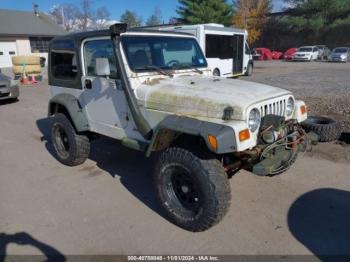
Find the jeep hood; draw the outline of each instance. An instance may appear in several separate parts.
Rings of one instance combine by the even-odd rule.
[[[290,94],[290,92],[282,89],[262,84],[252,82],[233,79],[228,79],[200,76],[175,76],[174,78],[160,79],[155,79],[146,81],[137,88],[136,95],[139,103],[148,109],[156,110],[195,117],[214,118],[221,119],[223,116],[223,110],[230,105],[234,110],[233,118],[237,120],[245,120],[245,112],[248,107],[257,103],[284,95]]]

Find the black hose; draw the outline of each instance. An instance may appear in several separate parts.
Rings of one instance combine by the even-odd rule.
[[[122,88],[125,93],[126,99],[132,115],[133,119],[138,130],[142,135],[146,139],[150,139],[153,133],[151,128],[146,120],[143,116],[141,112],[137,103],[136,98],[130,84],[125,68],[124,68],[122,55],[120,49],[120,36],[116,31],[114,25],[110,27],[112,43],[114,47],[114,51],[117,62],[117,69],[119,73],[122,84]]]

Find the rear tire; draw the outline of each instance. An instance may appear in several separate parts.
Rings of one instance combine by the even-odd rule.
[[[90,151],[90,142],[87,136],[77,134],[69,119],[63,114],[59,113],[53,117],[53,123],[51,133],[52,144],[53,144],[55,150],[56,158],[62,163],[68,166],[74,166],[79,165],[85,162],[89,155]]]
[[[333,119],[325,117],[311,116],[301,123],[306,132],[310,132],[311,131],[315,133],[319,136],[319,141],[322,142],[330,142],[339,139],[340,136],[342,132],[342,127],[340,123]]]
[[[187,150],[179,148],[168,148],[161,156],[155,168],[155,171],[153,176],[154,184],[158,199],[165,213],[171,222],[187,230],[195,232],[204,231],[221,221],[227,212],[230,205],[231,198],[230,187],[226,172],[219,161],[215,159],[206,160],[202,160]]]
[[[220,76],[220,73],[219,68],[218,70],[217,68],[213,70],[213,76]]]
[[[253,65],[250,63],[249,62],[245,75],[247,76],[251,76],[253,73]]]

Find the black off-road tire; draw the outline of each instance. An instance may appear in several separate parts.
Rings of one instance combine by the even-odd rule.
[[[319,142],[330,142],[336,140],[338,140],[341,135],[342,131],[342,127],[340,123],[337,121],[333,119],[325,117],[315,116],[311,116],[301,123],[303,128],[306,132],[310,132],[311,131],[315,133],[319,136]]]
[[[77,134],[69,119],[63,114],[59,113],[53,117],[53,121],[51,133],[51,139],[55,150],[56,158],[62,163],[68,166],[76,166],[81,164],[85,162],[89,155],[90,151],[90,142],[88,137],[84,135]]]
[[[168,149],[162,153],[156,166],[153,176],[154,185],[159,202],[169,220],[180,227],[193,232],[205,231],[216,224],[221,221],[227,212],[230,205],[231,197],[230,187],[227,175],[219,161],[215,159],[203,160],[193,154],[185,149],[173,147]],[[187,191],[183,189],[184,184],[188,186]],[[176,180],[180,177],[184,180]],[[182,184],[178,181],[184,181]]]
[[[213,71],[213,76],[218,76],[218,78],[221,74],[220,75],[220,70],[217,68],[216,67]]]

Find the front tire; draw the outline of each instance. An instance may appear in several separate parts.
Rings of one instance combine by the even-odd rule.
[[[245,75],[247,76],[251,76],[253,73],[253,65],[250,63],[249,62]]]
[[[68,166],[76,166],[81,164],[85,162],[89,155],[90,151],[90,142],[87,136],[83,135],[77,134],[69,119],[63,114],[59,113],[53,117],[53,123],[51,133],[51,139],[55,150],[56,158],[62,163]]]
[[[231,195],[229,183],[227,175],[219,161],[215,159],[203,160],[199,158],[187,150],[179,148],[168,148],[161,156],[156,166],[153,179],[157,197],[162,207],[170,221],[179,226],[187,230],[195,232],[204,231],[221,221],[227,212],[230,205]]]

